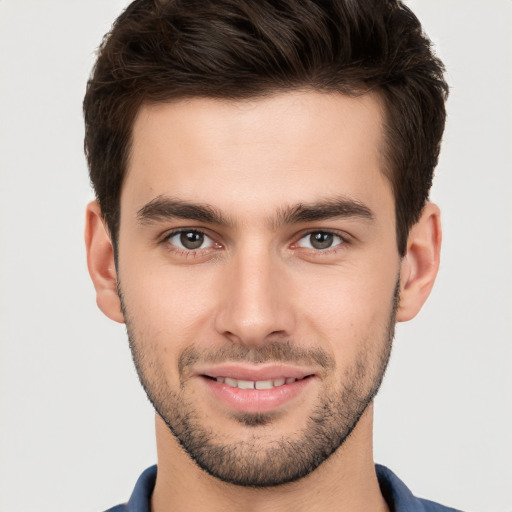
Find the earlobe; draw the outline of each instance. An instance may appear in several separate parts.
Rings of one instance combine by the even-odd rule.
[[[87,205],[86,214],[85,240],[86,248],[88,269],[96,291],[96,297],[97,305],[104,314],[111,319],[117,322],[124,323],[124,318],[121,309],[121,305],[117,288],[117,275],[115,266],[114,255],[112,244],[110,237],[102,216],[100,207],[97,201],[93,201]]]
[[[397,321],[408,321],[417,315],[431,292],[439,268],[441,243],[442,235],[440,213],[439,209],[435,204],[429,203],[424,208],[419,220],[411,229],[408,236],[407,251],[402,261],[401,268],[400,301],[397,313]]]

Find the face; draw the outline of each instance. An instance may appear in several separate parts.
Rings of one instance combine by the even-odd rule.
[[[120,297],[136,367],[148,396],[183,448],[203,469],[222,480],[241,485],[269,486],[292,481],[310,473],[345,441],[377,391],[389,357],[395,319],[400,261],[396,246],[394,204],[390,184],[382,172],[382,111],[377,96],[367,95],[357,98],[312,92],[295,92],[244,102],[197,99],[143,107],[135,121],[130,161],[121,196],[118,273]]]

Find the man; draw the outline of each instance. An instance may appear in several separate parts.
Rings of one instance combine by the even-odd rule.
[[[355,1],[241,0],[161,1],[135,0],[118,19],[103,44],[85,96],[86,152],[97,200],[87,207],[86,238],[89,270],[96,289],[98,306],[110,319],[125,323],[138,376],[156,410],[158,464],[141,475],[128,504],[111,509],[132,511],[201,510],[435,511],[454,510],[414,497],[389,469],[374,465],[372,451],[373,400],[379,388],[390,354],[395,322],[413,319],[428,297],[438,269],[441,236],[439,208],[427,201],[445,122],[443,66],[434,55],[417,19],[402,3],[390,0]]]

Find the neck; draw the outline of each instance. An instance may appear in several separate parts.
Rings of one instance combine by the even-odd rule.
[[[374,467],[372,441],[373,408],[371,404],[363,415],[352,433],[342,446],[312,473],[296,482],[268,488],[251,488],[225,483],[209,475],[197,466],[183,450],[160,417],[156,416],[158,467],[157,478],[152,498],[152,512],[165,512],[171,509],[178,512],[192,511],[227,512],[243,510],[249,512],[276,512],[280,511],[309,512],[313,511],[332,512],[353,512],[363,510],[371,510],[375,512],[387,512],[388,508],[381,494]]]

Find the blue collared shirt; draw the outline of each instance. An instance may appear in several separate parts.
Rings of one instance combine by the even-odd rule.
[[[462,512],[458,510],[443,506],[428,500],[416,498],[400,479],[391,471],[387,468],[381,465],[376,465],[376,471],[381,491],[386,501],[391,512]],[[128,503],[116,506],[105,512],[150,512],[150,501],[156,479],[157,469],[156,465],[144,471],[138,480]]]

